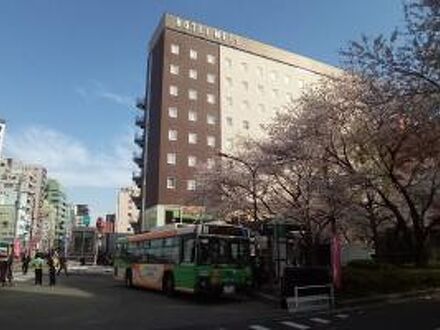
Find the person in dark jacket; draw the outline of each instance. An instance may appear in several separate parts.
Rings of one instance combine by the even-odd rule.
[[[56,282],[56,271],[55,262],[53,258],[54,257],[50,255],[49,254],[47,263],[49,267],[49,285],[51,286],[55,286]]]

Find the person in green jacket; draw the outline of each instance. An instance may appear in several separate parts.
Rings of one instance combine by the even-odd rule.
[[[35,271],[35,285],[42,285],[42,280],[43,270],[44,260],[41,255],[40,253],[37,253],[31,264]]]

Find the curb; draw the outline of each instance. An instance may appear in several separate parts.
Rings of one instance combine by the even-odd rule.
[[[332,311],[336,311],[352,309],[356,309],[370,305],[374,305],[384,303],[389,303],[403,301],[412,299],[416,298],[420,298],[425,296],[430,297],[430,296],[440,294],[440,288],[432,288],[423,290],[411,291],[399,293],[384,294],[371,296],[367,297],[342,300],[335,299],[336,301],[334,308],[332,308]],[[257,291],[256,291],[251,294],[251,296],[273,306],[278,306],[281,310],[281,297]]]

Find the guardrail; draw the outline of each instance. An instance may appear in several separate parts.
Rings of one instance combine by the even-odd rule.
[[[331,309],[334,305],[335,301],[334,296],[334,288],[332,284],[327,284],[323,285],[319,285],[297,286],[294,287],[294,297],[286,297],[286,302],[288,311],[292,313],[303,311],[321,310],[326,308]]]

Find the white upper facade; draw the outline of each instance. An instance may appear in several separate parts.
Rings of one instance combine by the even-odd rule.
[[[259,139],[264,137],[264,126],[270,123],[279,111],[288,111],[293,101],[300,96],[305,87],[319,81],[322,76],[318,73],[229,47],[220,46],[220,81],[222,140],[222,152],[226,153],[235,151],[243,141],[248,138]]]

